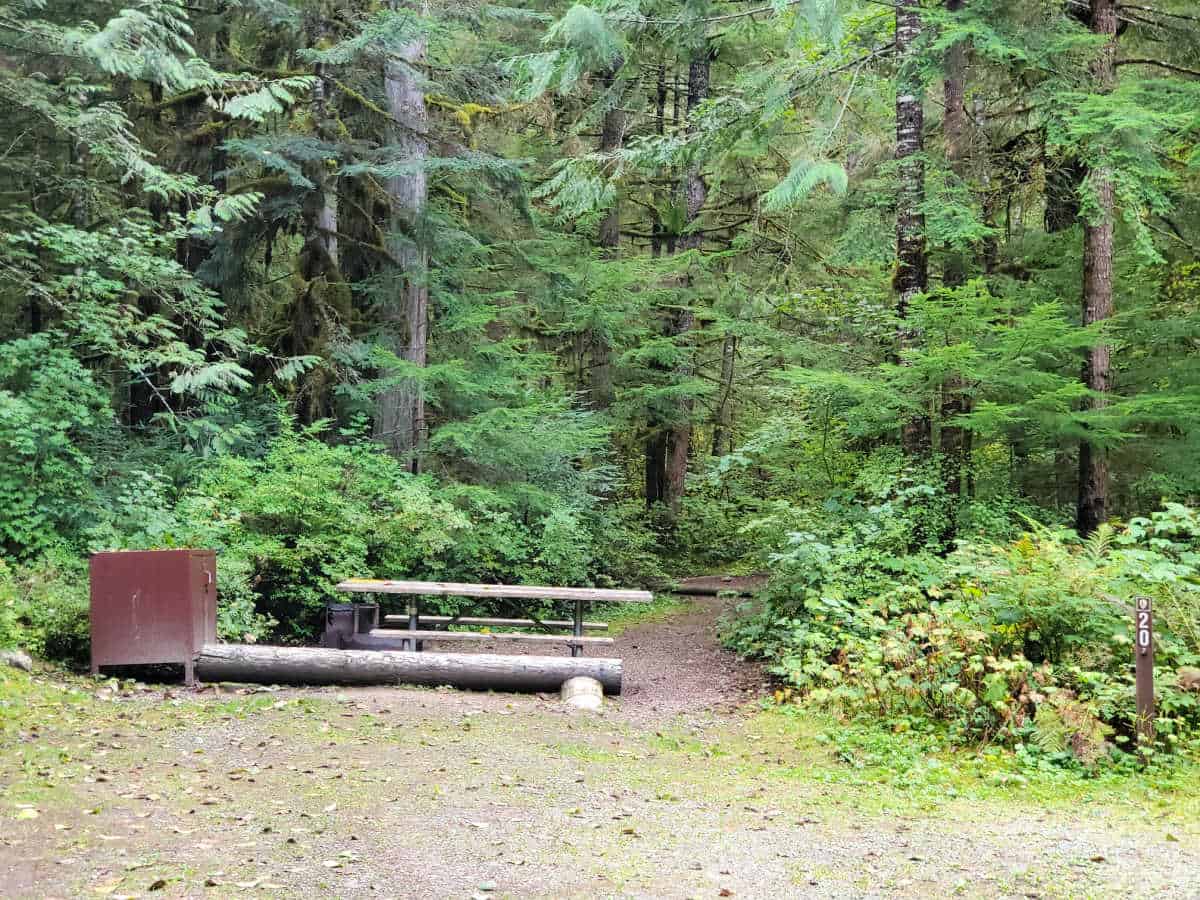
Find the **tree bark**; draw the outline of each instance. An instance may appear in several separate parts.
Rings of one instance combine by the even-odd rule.
[[[966,181],[968,174],[969,147],[965,93],[968,53],[967,42],[959,40],[947,49],[944,62],[945,74],[943,86],[945,110],[943,124],[946,157],[953,175],[960,181]],[[964,393],[961,375],[947,377],[943,387],[940,440],[944,492],[953,502],[962,495],[964,473],[970,464],[967,430],[956,420],[969,410],[969,401]],[[944,273],[944,286],[952,288],[961,286],[966,280],[966,256],[961,250],[950,248]],[[945,6],[948,13],[960,12],[965,7],[965,0],[946,0]]]
[[[587,335],[593,357],[588,371],[587,385],[591,406],[595,409],[607,409],[613,401],[612,349],[606,337],[592,328]],[[615,101],[613,106],[606,111],[603,118],[599,148],[610,168],[615,168],[617,155],[622,148],[627,121],[624,109]],[[617,190],[612,204],[599,226],[598,243],[605,259],[617,259],[620,253],[621,197]],[[601,78],[608,93],[612,91],[621,62],[617,61]]]
[[[660,138],[665,135],[665,109],[667,92],[666,81],[666,68],[665,64],[660,63],[657,72],[657,80],[655,100],[656,108],[656,132]],[[651,224],[651,258],[660,258],[662,254],[664,236],[660,212],[661,196],[657,188],[654,193],[654,209],[652,215],[653,220]]]
[[[423,36],[401,47],[385,64],[384,91],[393,124],[395,162],[412,165],[412,170],[387,179],[386,188],[392,203],[391,235],[388,249],[399,266],[400,298],[384,317],[392,329],[397,356],[421,369],[427,364],[428,308],[428,258],[423,221],[428,191],[425,162],[428,158],[428,115],[418,67],[425,61],[426,41]],[[378,394],[374,435],[393,455],[407,460],[415,473],[419,467],[418,453],[426,438],[425,404],[421,385],[417,379],[404,379],[400,385]]]
[[[446,685],[467,689],[524,692],[555,692],[571,677],[586,676],[600,681],[608,695],[621,693],[622,661],[616,658],[356,650],[225,644],[205,644],[196,658],[195,671],[200,680],[276,684],[413,684],[433,686]]]
[[[688,460],[691,446],[693,401],[685,397],[679,401],[673,420],[662,434],[662,426],[652,422],[645,449],[647,507],[664,502],[673,518],[680,512],[685,489]],[[684,175],[681,191],[685,212],[685,233],[680,236],[668,233],[660,236],[659,250],[664,242],[668,253],[701,249],[702,235],[693,228],[707,199],[707,187],[699,163],[693,163]],[[695,52],[689,64],[688,86],[685,111],[689,134],[695,131],[694,110],[708,97],[712,52],[707,43]],[[685,344],[695,325],[695,316],[689,297],[684,297],[682,304],[667,318],[666,333],[680,344]],[[678,383],[692,378],[694,365],[690,348],[684,347],[673,375]],[[665,111],[665,68],[660,70],[658,101],[660,113]],[[677,125],[679,116],[679,91],[675,90],[674,118]],[[687,294],[691,281],[685,278],[681,286]]]
[[[714,420],[714,428],[711,452],[711,456],[720,456],[727,452],[732,452],[733,447],[732,432],[732,393],[734,377],[737,339],[733,334],[727,333],[724,338],[722,346],[720,389]]]
[[[622,148],[626,126],[626,118],[625,111],[617,102],[604,113],[601,131],[600,152],[615,165],[615,156]],[[613,203],[600,225],[598,241],[599,245],[607,251],[607,255],[616,257],[620,241],[621,205],[619,193],[614,196]],[[605,73],[602,80],[606,90],[611,91],[615,82],[620,62]]]
[[[325,355],[332,330],[349,318],[351,311],[350,293],[340,271],[337,233],[339,229],[338,183],[331,166],[322,158],[305,163],[305,173],[315,186],[306,196],[302,209],[304,241],[298,260],[299,280],[292,317],[291,351],[296,354]],[[332,380],[326,367],[318,367],[305,374],[300,384],[297,410],[302,421],[311,422],[333,415]],[[311,106],[315,137],[331,144],[338,139],[332,82],[322,64],[315,67]],[[319,14],[312,16],[307,24],[309,46],[319,46],[328,34],[327,18]]]
[[[667,436],[667,449],[665,481],[665,501],[674,517],[680,513],[686,486],[686,476],[692,436],[693,400],[686,396],[680,399],[675,421]],[[685,174],[683,188],[686,232],[678,239],[678,251],[701,250],[702,236],[695,227],[707,198],[707,185],[702,175],[700,163],[695,161]],[[690,297],[691,278],[686,278],[684,302],[670,319],[671,335],[684,345],[680,364],[676,367],[675,378],[681,382],[690,379],[694,372],[694,361],[688,337],[695,327],[695,316]],[[686,106],[687,132],[694,133],[696,126],[694,115],[696,108],[708,97],[712,52],[706,44],[690,60]]]
[[[666,431],[653,429],[645,444],[645,462],[644,477],[646,505],[649,509],[666,501],[666,472],[667,444]]]
[[[945,110],[943,120],[943,130],[946,158],[952,173],[960,181],[965,181],[968,175],[967,164],[969,156],[968,133],[968,122],[965,104],[965,93],[968,56],[968,44],[959,39],[945,51],[944,65],[943,95]],[[958,286],[965,282],[966,259],[962,252],[951,248],[947,261],[944,279],[947,286]],[[946,0],[945,7],[948,13],[959,13],[965,7],[965,0]]]
[[[925,169],[923,158],[923,93],[916,68],[916,43],[923,32],[919,0],[896,0],[896,44],[900,67],[897,79],[896,113],[898,176],[896,223],[897,263],[894,284],[897,294],[897,313],[900,323],[898,344],[901,352],[915,343],[918,336],[907,322],[909,306],[913,298],[927,289],[928,269],[924,214],[921,210],[925,195],[924,185]],[[901,437],[904,450],[911,455],[927,453],[931,438],[931,424],[928,416],[918,414],[902,424]]]
[[[1084,228],[1082,323],[1086,327],[1105,321],[1114,314],[1113,285],[1114,191],[1110,173],[1103,168],[1091,172],[1091,183],[1096,193],[1097,215]],[[1086,439],[1079,444],[1079,475],[1076,528],[1084,537],[1097,529],[1107,518],[1109,475],[1106,449]],[[1091,0],[1092,29],[1095,34],[1107,36],[1109,40],[1092,66],[1092,75],[1099,93],[1109,93],[1116,87],[1117,0]],[[1086,411],[1099,411],[1107,405],[1107,394],[1110,389],[1110,348],[1101,342],[1087,352],[1082,375],[1084,383],[1092,394],[1085,403]]]

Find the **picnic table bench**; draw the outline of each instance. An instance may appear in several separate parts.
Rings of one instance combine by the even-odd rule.
[[[354,617],[335,627],[332,618],[327,626],[327,637],[333,629],[337,634],[327,640],[327,644],[342,647],[370,649],[395,649],[397,641],[401,650],[420,650],[424,640],[468,642],[494,641],[565,644],[570,647],[571,657],[580,656],[584,646],[612,644],[612,637],[584,635],[585,630],[607,630],[607,623],[584,621],[585,604],[596,602],[652,602],[653,596],[649,591],[394,580],[350,579],[337,584],[337,590],[351,593],[403,595],[409,597],[406,615],[384,615],[381,628],[377,606],[365,614],[346,612]],[[422,615],[419,606],[421,596],[449,596],[526,601],[546,600],[574,602],[573,620],[543,619],[531,615],[526,618]],[[538,632],[521,632],[448,631],[450,625],[540,628]],[[551,633],[570,628],[570,634]]]

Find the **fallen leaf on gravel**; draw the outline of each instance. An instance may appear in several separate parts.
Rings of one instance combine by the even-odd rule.
[[[1107,861],[1105,856],[1101,855],[1097,855],[1090,857],[1090,861],[1096,863],[1101,863]]]
[[[1170,842],[1179,842],[1179,838],[1172,833],[1168,832],[1165,837],[1166,840]]]
[[[718,892],[718,896],[724,897],[728,897],[733,896],[734,892],[727,888],[723,888]]]

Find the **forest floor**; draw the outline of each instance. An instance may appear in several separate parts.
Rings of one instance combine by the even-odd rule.
[[[567,710],[555,697],[479,694],[440,689],[174,690],[0,669],[0,897],[230,896],[451,898],[632,897],[1200,897],[1200,773],[1186,766],[1157,776],[1078,778],[1053,773],[1021,774],[1007,754],[939,751],[916,736],[866,731],[793,709],[767,708],[760,672],[719,648],[713,630],[723,601],[699,598],[618,629],[614,654],[626,658],[626,694],[598,714]]]

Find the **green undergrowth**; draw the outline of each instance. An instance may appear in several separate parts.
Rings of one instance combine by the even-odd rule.
[[[1171,821],[1179,824],[1200,822],[1200,759],[1181,754],[1144,767],[1136,763],[1091,771],[1063,767],[1059,761],[1039,760],[1032,748],[995,745],[956,748],[948,745],[944,730],[919,733],[892,730],[873,720],[844,722],[800,707],[777,707],[757,715],[753,731],[766,746],[789,742],[799,758],[781,758],[774,776],[789,781],[814,782],[856,790],[864,810],[879,813],[931,810],[958,803],[982,803],[1066,812],[1084,805],[1101,806],[1123,818]]]
[[[662,621],[692,609],[693,601],[679,595],[655,591],[653,601],[646,603],[598,604],[587,618],[609,623],[608,635],[616,635],[631,627],[648,623]]]

